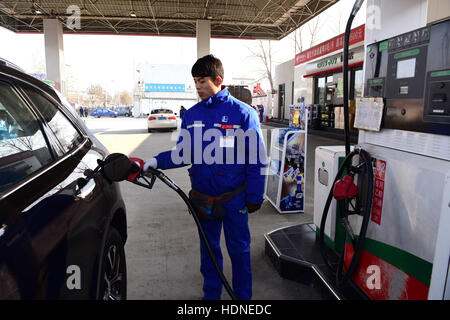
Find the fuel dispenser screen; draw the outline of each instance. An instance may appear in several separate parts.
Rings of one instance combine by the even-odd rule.
[[[415,76],[415,74],[416,60],[417,59],[414,58],[410,59],[398,61],[397,66],[397,72],[396,79],[411,78]]]

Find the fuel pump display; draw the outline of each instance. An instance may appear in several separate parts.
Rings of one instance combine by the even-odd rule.
[[[422,28],[376,43],[367,46],[365,77],[366,79],[365,97],[385,97],[386,111],[384,124],[385,128],[446,135],[450,134],[450,70],[450,52],[449,48],[450,34],[450,20]]]

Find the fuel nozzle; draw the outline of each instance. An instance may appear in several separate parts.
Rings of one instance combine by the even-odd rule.
[[[357,196],[359,192],[358,188],[355,184],[353,175],[346,175],[344,178],[336,182],[333,192],[333,195],[336,200],[342,200],[351,198]]]

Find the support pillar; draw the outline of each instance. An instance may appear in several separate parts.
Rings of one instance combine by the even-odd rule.
[[[64,79],[64,64],[65,66],[64,58],[63,35],[63,30],[61,21],[54,19],[44,19],[43,22],[44,30],[45,52],[46,69],[47,79],[55,82],[55,87],[65,96],[67,90]]]
[[[197,20],[196,27],[197,49],[197,59],[198,59],[206,55],[210,54],[210,48],[211,26],[211,22],[208,20]]]

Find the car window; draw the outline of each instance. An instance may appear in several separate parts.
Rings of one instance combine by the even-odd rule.
[[[40,93],[35,88],[29,87],[23,87],[24,90],[36,106],[61,144],[65,152],[68,152],[80,144],[83,140],[81,135],[58,107]]]
[[[4,82],[0,82],[0,192],[20,181],[49,163],[53,160],[51,153],[40,126],[38,120],[12,86]]]
[[[168,113],[171,114],[174,112],[172,110],[168,109],[155,109],[151,111],[151,114]]]

